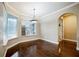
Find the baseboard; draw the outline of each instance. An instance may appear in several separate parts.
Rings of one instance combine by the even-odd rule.
[[[46,39],[41,39],[47,41],[49,41],[47,42],[58,44],[58,42],[51,41]]]

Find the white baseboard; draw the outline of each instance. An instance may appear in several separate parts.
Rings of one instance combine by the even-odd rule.
[[[58,42],[51,41],[46,39],[41,39],[47,41],[49,41],[47,42],[58,44]]]

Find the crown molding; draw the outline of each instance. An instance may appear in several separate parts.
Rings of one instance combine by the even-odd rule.
[[[59,12],[72,7],[78,4],[79,4],[79,2],[74,2],[76,3],[73,3],[69,5],[68,5],[65,7],[53,12],[43,16],[41,18],[47,17],[47,16],[58,13]]]

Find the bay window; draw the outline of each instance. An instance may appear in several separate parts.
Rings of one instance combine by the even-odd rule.
[[[11,39],[17,37],[17,18],[9,14],[7,14],[6,24],[5,27],[6,27],[5,30],[5,36],[7,39]]]

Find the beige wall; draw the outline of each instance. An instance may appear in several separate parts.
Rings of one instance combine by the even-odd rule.
[[[76,36],[77,28],[77,16],[73,15],[69,15],[71,16],[67,16],[63,18],[64,28],[64,39],[75,40],[76,40]]]

